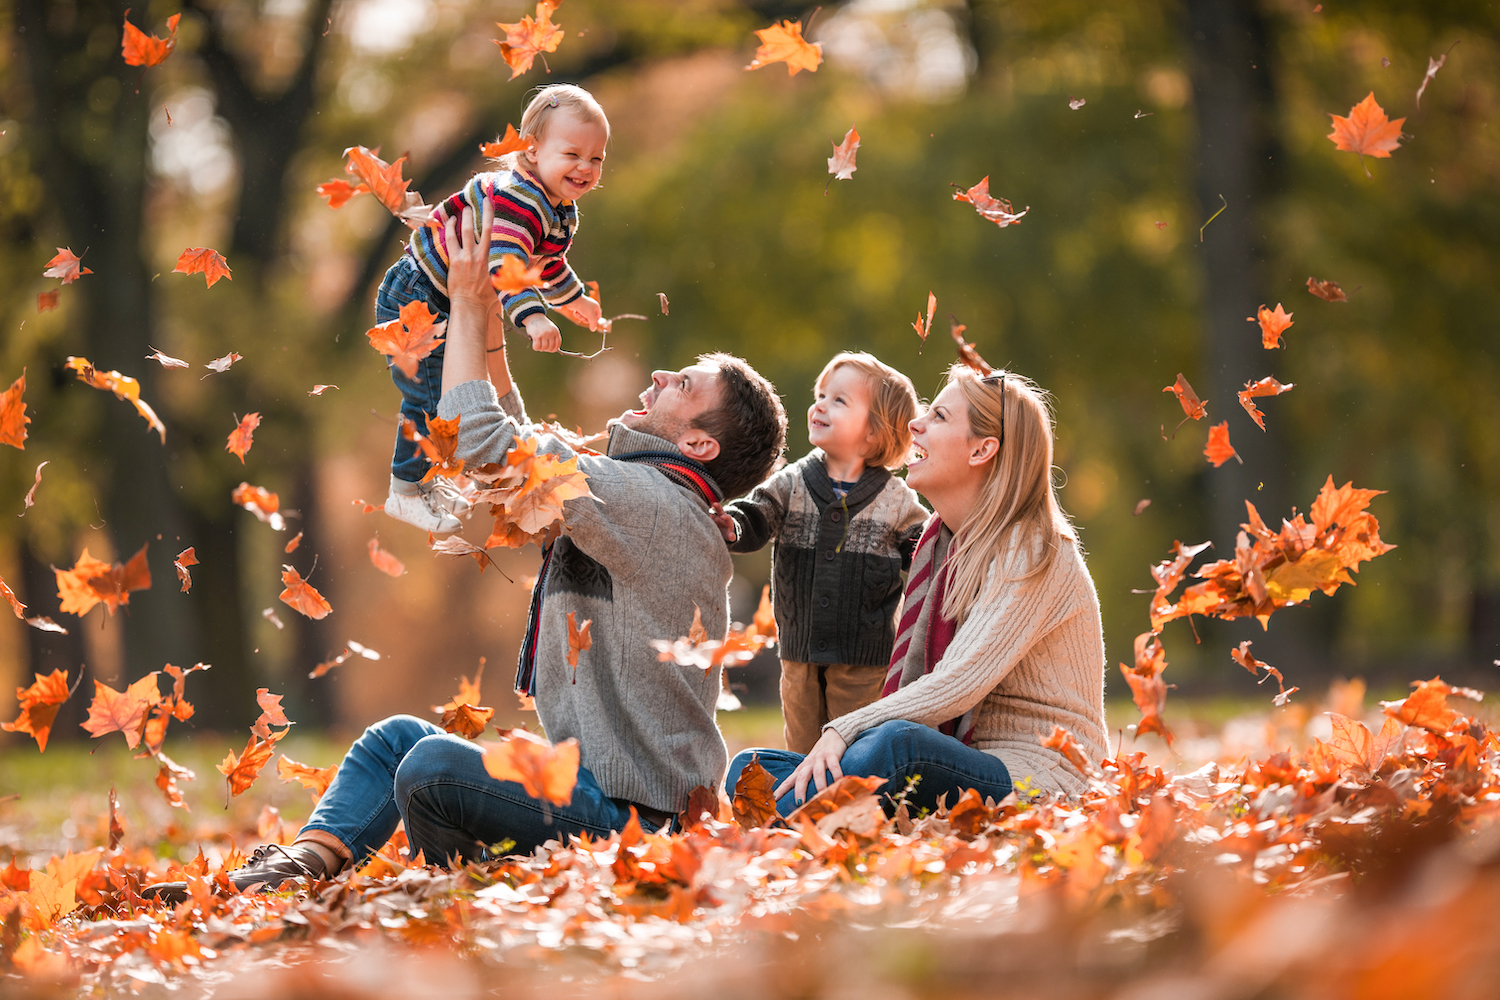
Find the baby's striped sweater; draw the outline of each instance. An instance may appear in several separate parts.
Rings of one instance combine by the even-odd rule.
[[[566,254],[578,224],[578,211],[572,200],[554,206],[538,183],[523,171],[509,169],[477,174],[463,188],[433,208],[428,225],[414,231],[406,250],[443,294],[447,294],[448,253],[444,228],[448,218],[460,218],[463,208],[473,209],[477,234],[485,196],[495,205],[488,265],[491,273],[497,272],[506,256],[518,257],[524,267],[542,263],[543,287],[502,296],[501,301],[506,318],[518,328],[532,314],[544,314],[549,306],[565,305],[584,294],[584,287],[567,262]]]

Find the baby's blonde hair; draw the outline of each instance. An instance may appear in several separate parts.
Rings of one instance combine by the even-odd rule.
[[[581,120],[597,123],[603,127],[607,141],[610,135],[610,125],[603,109],[590,92],[574,84],[554,84],[541,87],[530,101],[523,113],[518,131],[521,138],[531,140],[533,144],[540,143],[552,118],[562,112],[568,112]],[[510,167],[514,167],[520,154],[510,152],[496,161]]]
[[[875,438],[873,450],[867,458],[867,464],[894,470],[904,465],[911,447],[912,436],[909,424],[916,417],[919,401],[913,385],[907,377],[866,352],[841,352],[829,361],[815,382],[815,393],[838,368],[848,365],[865,377],[869,395],[869,427]]]

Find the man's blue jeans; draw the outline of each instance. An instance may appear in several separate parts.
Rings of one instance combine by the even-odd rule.
[[[878,793],[895,797],[908,787],[909,779],[918,778],[906,799],[913,810],[936,809],[939,798],[947,793],[947,805],[952,806],[965,789],[974,788],[983,796],[1001,800],[1012,791],[1012,781],[1005,765],[999,758],[973,748],[926,725],[896,719],[858,734],[845,750],[840,765],[845,775],[887,778]],[[741,772],[755,757],[780,785],[804,759],[804,755],[780,749],[755,749],[742,751],[730,763],[726,784],[731,796]],[[783,816],[789,815],[799,804],[792,788],[777,801],[777,810]],[[806,790],[809,797],[816,793],[816,786],[810,781]]]
[[[416,300],[425,301],[437,316],[436,322],[446,322],[450,306],[449,301],[435,286],[410,255],[404,253],[387,271],[376,296],[376,321],[381,324],[397,319],[401,306]],[[409,378],[386,357],[392,378],[402,395],[401,414],[415,424],[418,431],[425,434],[427,416],[436,414],[441,393],[445,340],[417,364],[416,378]],[[392,473],[396,478],[408,482],[419,482],[426,474],[430,464],[415,442],[408,440],[398,432],[393,450]]]
[[[484,766],[481,747],[411,715],[389,717],[368,727],[346,754],[336,775],[303,829],[330,833],[350,850],[355,865],[385,844],[403,820],[412,854],[422,850],[427,862],[440,864],[451,858],[480,860],[489,846],[512,840],[508,853],[528,854],[545,841],[583,832],[602,837],[627,825],[630,817],[629,804],[605,796],[591,772],[581,767],[570,804],[560,807],[531,797],[519,784],[490,777]]]

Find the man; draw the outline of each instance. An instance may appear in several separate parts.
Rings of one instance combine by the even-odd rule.
[[[697,609],[710,636],[726,633],[732,564],[710,511],[724,499],[744,493],[771,473],[785,443],[786,417],[772,385],[738,358],[712,353],[679,372],[656,371],[638,409],[611,421],[606,457],[578,456],[594,497],[567,501],[563,533],[547,551],[534,590],[516,685],[534,697],[540,720],[551,740],[578,739],[582,760],[571,804],[553,806],[487,774],[479,747],[414,716],[395,716],[370,726],[348,751],[334,781],[291,847],[264,846],[228,877],[237,887],[274,886],[299,875],[327,878],[380,847],[404,819],[409,843],[431,862],[482,856],[487,847],[504,843],[524,854],[549,839],[585,831],[600,836],[626,825],[633,806],[645,822],[661,827],[683,809],[693,786],[717,787],[727,766],[727,751],[713,715],[722,677],[659,662],[650,642],[685,635]],[[538,436],[541,450],[567,459],[575,454],[565,443],[530,426],[510,376],[486,265],[491,225],[487,210],[476,239],[471,212],[448,224],[450,316],[439,417],[459,419],[457,455],[470,465],[502,461],[519,436]],[[567,614],[592,621],[592,645],[573,669],[567,665]],[[185,898],[185,883],[164,883],[151,889],[165,899]]]

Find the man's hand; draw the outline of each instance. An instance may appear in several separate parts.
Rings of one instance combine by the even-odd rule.
[[[532,342],[533,349],[540,352],[557,352],[561,347],[561,335],[557,326],[542,313],[534,313],[523,321],[524,330]]]
[[[599,302],[585,295],[557,309],[572,321],[593,331],[597,331],[602,315],[602,309]]]
[[[476,238],[473,209],[465,208],[459,219],[449,218],[444,229],[449,254],[448,287],[451,307],[448,320],[442,382],[443,393],[467,381],[490,378],[501,395],[511,388],[501,352],[496,367],[502,377],[496,381],[487,360],[486,343],[489,338],[490,318],[497,306],[497,295],[491,284],[487,265],[494,206],[487,197],[483,205],[479,232]]]
[[[830,782],[827,776],[831,774],[833,781],[842,777],[841,760],[847,746],[843,738],[832,728],[823,729],[822,735],[812,750],[782,784],[775,789],[773,796],[778,800],[790,789],[795,789],[795,800],[799,805],[806,801],[806,792],[809,779],[813,781],[818,792],[824,790]]]

